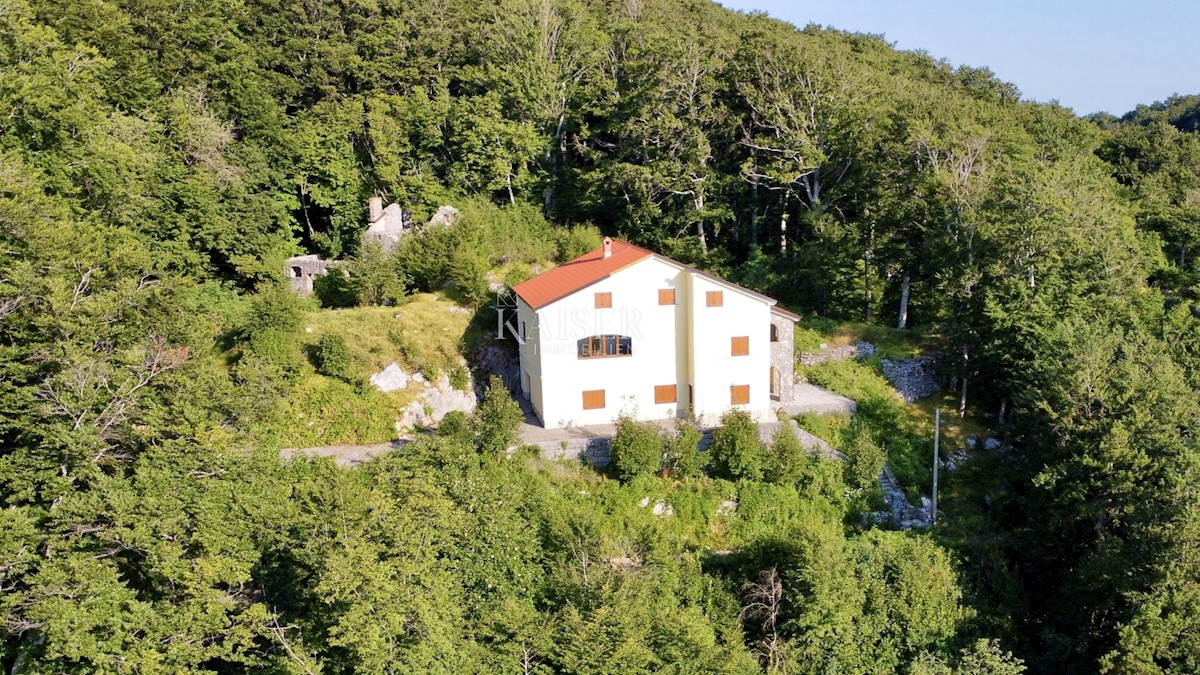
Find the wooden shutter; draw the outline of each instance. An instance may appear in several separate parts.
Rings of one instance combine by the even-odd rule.
[[[749,354],[749,337],[746,336],[731,337],[731,356],[741,356]]]
[[[583,405],[583,409],[588,410],[605,408],[605,390],[590,390],[582,392]]]
[[[706,306],[711,307],[719,307],[723,306],[723,291],[706,291]]]
[[[748,404],[750,400],[750,389],[749,385],[733,385],[731,388],[731,404]]]
[[[658,301],[659,305],[676,305],[676,300],[675,289],[671,288],[661,289],[658,292]]]
[[[676,402],[676,385],[660,385],[654,387],[655,404],[672,403]]]
[[[612,296],[611,292],[597,292],[595,295],[595,308],[612,308]]]

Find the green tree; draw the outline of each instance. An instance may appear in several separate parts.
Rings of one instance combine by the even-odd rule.
[[[524,418],[519,404],[513,400],[500,378],[493,375],[489,379],[483,398],[473,414],[473,422],[476,429],[477,446],[480,452],[490,455],[498,455],[505,452],[519,439],[518,430]]]
[[[661,431],[651,424],[637,421],[628,415],[623,414],[616,420],[616,431],[611,440],[610,448],[613,466],[617,476],[625,482],[639,476],[656,474],[662,468],[664,459],[664,439]]]
[[[731,409],[722,415],[720,426],[714,429],[712,443],[709,450],[714,468],[720,476],[735,479],[743,479],[758,480],[762,478],[766,460],[765,451],[759,438],[757,425],[746,411],[738,409]]]

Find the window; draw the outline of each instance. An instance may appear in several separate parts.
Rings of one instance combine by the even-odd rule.
[[[770,324],[770,342],[779,342],[779,327],[775,324]]]
[[[746,336],[731,337],[731,356],[743,356],[749,354],[749,337]]]
[[[605,308],[612,308],[612,296],[611,292],[599,292],[595,293],[594,300],[595,302],[594,307],[598,309]]]
[[[661,289],[658,292],[658,305],[675,305],[676,303],[675,289],[671,288]]]
[[[296,278],[300,278],[302,275],[302,271],[301,267],[297,266],[291,267],[292,277]]]
[[[706,307],[719,307],[723,306],[723,291],[706,291]]]
[[[605,390],[586,390],[582,392],[583,409],[588,410],[605,408]]]
[[[578,358],[588,358],[632,356],[631,337],[616,335],[598,335],[584,338],[577,340]]]
[[[520,334],[522,339],[526,338],[527,337],[526,332],[526,322],[522,321],[521,324],[521,329]]]
[[[730,402],[735,405],[742,404],[748,404],[750,399],[749,385],[735,385],[731,386],[731,393]]]
[[[654,387],[655,404],[672,403],[676,402],[676,385],[660,385]]]

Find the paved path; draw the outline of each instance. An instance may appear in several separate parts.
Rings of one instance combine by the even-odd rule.
[[[804,383],[796,383],[793,390],[793,401],[774,404],[779,408],[783,409],[788,415],[796,415],[804,413],[831,414],[853,414],[856,410],[856,402],[844,396],[839,395],[812,384]]]

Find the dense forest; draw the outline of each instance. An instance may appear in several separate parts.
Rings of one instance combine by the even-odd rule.
[[[1198,673],[1200,660],[1200,97],[1174,97],[1116,118],[1028,102],[989,72],[894,49],[884,39],[734,13],[706,0],[308,0],[0,0],[0,664],[7,672],[886,673]],[[935,336],[960,413],[990,418],[1002,449],[963,466],[955,516],[931,535],[864,526],[864,471],[806,455],[786,433],[763,445],[731,417],[703,457],[689,428],[670,438],[624,423],[609,474],[504,449],[512,443],[513,403],[494,385],[474,415],[446,421],[436,434],[355,470],[319,460],[280,462],[277,407],[307,360],[295,336],[308,305],[280,287],[284,258],[306,252],[347,260],[350,281],[321,295],[327,305],[395,304],[412,292],[448,291],[472,307],[485,302],[489,272],[505,266],[510,280],[588,249],[599,232],[622,237],[770,294],[809,318],[874,323]],[[393,257],[359,244],[371,195],[402,205],[420,223],[444,203],[464,210],[461,226],[411,239]],[[847,441],[893,452],[888,409],[865,410],[872,427],[847,429]],[[672,518],[653,513],[642,500],[670,502]],[[318,367],[343,378],[332,357],[317,352]]]

